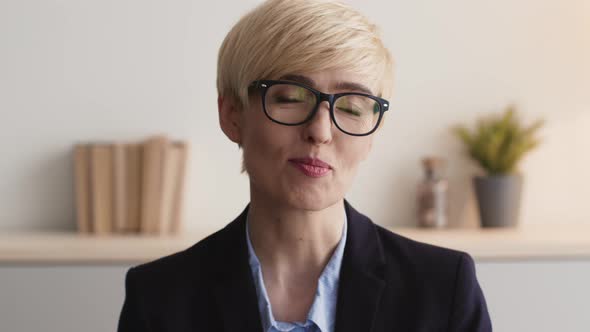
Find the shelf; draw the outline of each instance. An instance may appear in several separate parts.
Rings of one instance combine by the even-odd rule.
[[[98,236],[64,232],[22,232],[0,233],[0,263],[71,263],[75,264],[94,263],[139,263],[155,259],[187,248],[215,231],[211,230],[193,231],[177,236],[117,235]],[[449,229],[437,230],[409,228],[388,228],[392,231],[415,240],[469,252],[477,261],[496,260],[567,259],[590,259],[590,224],[554,225],[546,225],[542,224],[511,229]]]
[[[561,260],[568,259],[590,259],[590,224],[540,224],[538,225],[528,225],[516,228],[486,228],[433,230],[413,229],[390,229],[394,232],[419,241],[460,250],[470,253],[477,261],[500,260],[527,260],[542,259],[546,260],[557,259]]]
[[[149,261],[185,249],[213,232],[196,232],[180,236],[138,235],[124,235],[120,234],[106,235],[82,234],[71,232],[16,232],[0,234],[0,263],[132,263]]]

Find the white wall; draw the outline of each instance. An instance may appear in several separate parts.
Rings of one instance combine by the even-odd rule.
[[[0,5],[0,175],[0,229],[73,229],[75,225],[71,148],[76,141],[125,139],[136,140],[158,131],[190,141],[193,148],[185,212],[188,229],[206,223],[223,226],[239,213],[248,200],[248,178],[239,174],[240,153],[218,129],[215,82],[217,48],[231,25],[258,1],[147,1],[1,0]],[[546,143],[522,163],[526,183],[521,217],[523,223],[544,223],[589,222],[590,172],[590,105],[590,8],[588,0],[403,1],[361,0],[351,2],[382,26],[384,38],[396,59],[396,88],[389,119],[348,196],[351,202],[381,225],[413,224],[414,186],[422,175],[419,160],[425,154],[435,152],[450,158],[449,175],[452,181],[454,201],[452,215],[455,223],[475,225],[476,216],[468,178],[475,169],[463,155],[459,144],[449,133],[450,125],[472,121],[481,114],[499,110],[509,102],[516,102],[527,120],[545,116],[549,123],[542,133]]]

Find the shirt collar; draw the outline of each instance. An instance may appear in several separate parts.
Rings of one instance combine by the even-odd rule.
[[[321,332],[329,332],[334,331],[336,309],[339,279],[341,266],[347,234],[347,221],[345,216],[342,234],[341,238],[332,256],[322,272],[318,281],[316,296],[308,314],[307,319],[316,324]],[[248,219],[246,216],[246,234],[249,256],[249,262],[255,285],[258,297],[259,310],[263,327],[263,331],[268,331],[271,326],[277,326],[277,323],[273,317],[270,302],[264,285],[260,263],[251,244],[249,233]]]

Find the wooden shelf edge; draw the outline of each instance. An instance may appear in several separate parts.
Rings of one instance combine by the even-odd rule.
[[[191,230],[191,231],[175,236],[141,235],[88,235],[71,232],[24,232],[0,233],[0,264],[136,264],[153,260],[188,248],[214,232],[217,229]],[[574,225],[539,225],[508,229],[445,229],[441,230],[408,228],[387,228],[391,231],[417,241],[467,252],[477,261],[514,260],[547,260],[590,259],[590,224],[576,224]]]

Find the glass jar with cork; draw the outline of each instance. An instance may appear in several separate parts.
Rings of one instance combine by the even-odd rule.
[[[449,205],[448,192],[448,181],[443,175],[445,164],[445,159],[434,156],[428,156],[422,159],[422,164],[425,177],[418,185],[417,196],[417,210],[418,226],[422,227],[437,228],[442,228],[448,226],[448,209]]]

